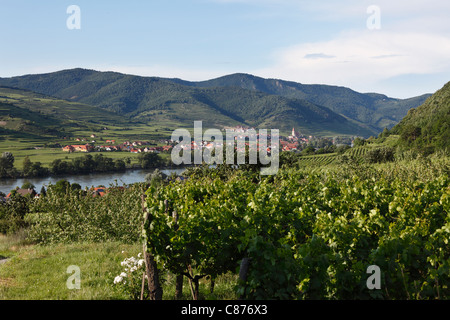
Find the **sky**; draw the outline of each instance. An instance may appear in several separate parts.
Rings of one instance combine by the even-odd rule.
[[[406,98],[434,92],[450,80],[450,1],[436,0],[341,0],[120,0],[70,0],[0,0],[0,77],[6,77],[49,72],[79,67],[101,71],[115,71],[134,75],[176,78],[193,81],[202,81],[234,73],[247,73],[266,78],[282,79],[307,84],[322,84],[344,86],[359,92],[377,92],[396,98]]]

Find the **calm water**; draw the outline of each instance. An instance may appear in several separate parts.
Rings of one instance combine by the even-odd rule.
[[[7,194],[17,186],[21,187],[25,181],[29,181],[35,186],[35,190],[39,193],[43,185],[46,189],[49,184],[56,184],[57,181],[64,179],[72,183],[77,183],[81,185],[82,189],[86,187],[90,188],[92,186],[96,187],[100,185],[107,187],[112,184],[117,184],[120,186],[124,184],[130,184],[145,181],[145,176],[149,173],[153,172],[153,169],[149,170],[129,170],[125,172],[82,175],[74,175],[53,177],[39,178],[17,179],[0,179],[0,192]],[[165,174],[169,175],[173,172],[180,174],[186,169],[180,168],[178,169],[159,169]]]

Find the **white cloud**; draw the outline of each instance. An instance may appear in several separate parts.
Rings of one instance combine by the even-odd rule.
[[[280,49],[274,55],[274,64],[267,68],[254,71],[259,75],[266,77],[273,77],[306,83],[321,83],[339,85],[350,87],[360,91],[370,91],[374,84],[387,79],[409,74],[430,74],[450,71],[450,38],[438,34],[395,32],[378,30],[374,31],[365,30],[357,32],[346,32],[341,34],[333,40],[300,44],[295,46]]]
[[[303,57],[306,59],[328,59],[333,58],[336,56],[328,55],[327,55],[323,53],[309,53],[311,54],[307,54]]]

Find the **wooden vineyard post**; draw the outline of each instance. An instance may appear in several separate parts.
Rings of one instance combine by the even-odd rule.
[[[183,275],[178,275],[176,276],[175,295],[175,299],[179,300],[180,299],[182,298],[183,286]],[[175,220],[174,229],[176,232],[178,229],[178,217],[179,217],[176,211],[172,211],[172,216]],[[164,201],[165,209],[165,213],[169,215],[169,202],[167,199]]]
[[[250,262],[250,259],[246,257],[244,257],[241,262],[239,273],[239,281],[240,281],[244,284],[247,280],[248,271]],[[244,299],[245,297],[245,287],[243,293],[240,297],[240,299]]]
[[[210,282],[210,293],[213,294],[215,285],[215,278],[211,277]]]
[[[175,295],[175,299],[180,299],[182,298],[183,286],[183,275],[181,274],[182,275],[177,275],[176,280]],[[178,230],[178,219],[179,217],[176,211],[173,212],[173,217],[175,221],[175,223],[174,227],[175,231]]]
[[[194,300],[198,300],[199,298],[199,279],[200,279],[205,276],[198,276],[198,275],[194,277],[191,265],[188,265],[187,267],[188,275],[190,286],[192,296]]]
[[[142,277],[141,291],[140,300],[144,300],[145,285],[145,281],[146,271],[144,271]]]
[[[145,239],[143,246],[143,252],[145,265],[146,269],[145,274],[146,274],[150,300],[162,300],[163,292],[162,288],[160,285],[158,270],[157,265],[152,254],[147,250],[147,244]],[[149,214],[145,206],[145,195],[142,195],[142,208],[145,214],[145,218],[143,224],[143,229],[148,221]],[[143,299],[143,289],[141,295],[141,299]]]
[[[183,275],[177,275],[176,278],[175,295],[175,299],[179,300],[180,299],[182,298],[183,288]]]

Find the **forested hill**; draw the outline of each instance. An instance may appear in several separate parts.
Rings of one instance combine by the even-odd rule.
[[[237,87],[285,97],[306,100],[312,103],[327,107],[337,113],[367,125],[376,130],[382,130],[385,128],[390,128],[396,124],[406,115],[408,110],[416,107],[422,104],[431,94],[426,94],[416,97],[412,97],[408,99],[399,99],[387,97],[386,95],[374,93],[360,93],[345,87],[315,84],[310,85],[276,79],[266,79],[248,74],[238,73],[206,81],[196,82],[192,82],[176,79],[172,80],[185,85],[197,87]]]
[[[390,130],[390,134],[397,134],[401,137],[400,142],[405,146],[421,149],[430,153],[437,150],[445,149],[450,150],[450,81],[445,86],[425,101],[425,103],[417,108],[411,109],[401,122]]]
[[[21,88],[67,100],[99,107],[133,119],[145,122],[166,123],[171,126],[182,125],[192,125],[192,120],[205,120],[210,126],[243,125],[265,128],[277,128],[287,134],[294,126],[300,133],[319,135],[330,135],[343,134],[365,136],[376,135],[385,127],[393,127],[409,110],[421,104],[426,97],[419,97],[406,100],[393,99],[377,94],[361,94],[346,88],[321,85],[304,85],[286,81],[265,79],[243,74],[237,74],[202,82],[189,82],[177,79],[167,79],[156,77],[143,77],[111,72],[101,72],[83,69],[72,69],[52,73],[20,76],[11,78],[0,78],[0,85]]]

